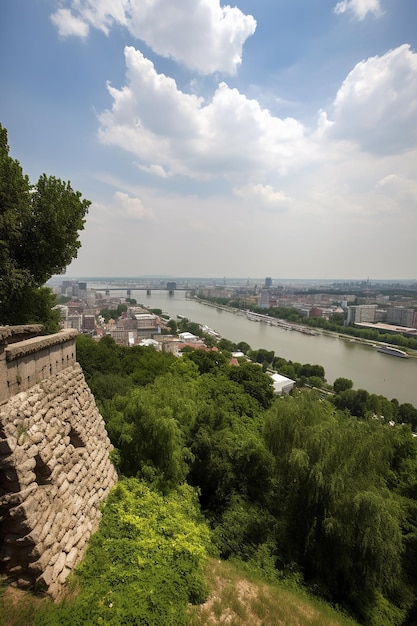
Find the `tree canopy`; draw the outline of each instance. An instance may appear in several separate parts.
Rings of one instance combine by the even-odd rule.
[[[318,393],[295,388],[291,395],[278,398],[272,393],[270,379],[257,364],[241,362],[238,366],[230,365],[220,352],[191,351],[180,359],[144,347],[125,348],[106,338],[97,343],[88,337],[77,337],[77,355],[105,420],[119,472],[143,481],[165,495],[186,483],[197,490],[201,509],[211,529],[214,546],[221,558],[238,558],[279,578],[299,577],[311,590],[347,611],[366,626],[412,626],[417,613],[415,556],[417,551],[417,444],[409,425],[416,419],[417,410],[410,405],[400,405],[362,389],[352,390],[350,379],[337,379],[335,395],[325,399]],[[291,364],[311,380],[311,373],[323,374],[316,365]]]
[[[24,174],[19,162],[10,156],[6,129],[0,123],[0,324],[10,324],[57,321],[51,313],[51,295],[48,289],[39,290],[52,275],[62,273],[77,253],[80,246],[79,233],[83,228],[90,201],[82,198],[81,192],[72,190],[71,184],[43,173],[36,184],[31,184],[27,175]]]

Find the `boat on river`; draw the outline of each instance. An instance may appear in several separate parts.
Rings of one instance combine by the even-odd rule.
[[[408,354],[402,350],[389,346],[381,346],[377,348],[377,351],[386,354],[402,358],[409,358]]]
[[[206,325],[200,325],[201,328],[204,333],[209,335],[213,337],[218,340],[221,339],[221,335],[216,331]]]
[[[281,328],[287,330],[294,330],[302,333],[306,335],[315,336],[319,334],[318,332],[310,328],[303,326],[299,324],[290,323],[282,320],[278,318],[274,318],[267,315],[253,312],[249,310],[246,310],[246,316],[248,320],[257,322],[261,322],[265,323],[270,326]]]

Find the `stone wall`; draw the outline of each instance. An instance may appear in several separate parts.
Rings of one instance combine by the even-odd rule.
[[[109,458],[111,447],[105,428],[103,419],[99,413],[80,366],[75,359],[75,333],[71,331],[45,337],[36,337],[7,345],[7,331],[2,327],[0,336],[0,572],[15,580],[22,587],[42,586],[53,596],[57,597],[70,571],[83,557],[89,537],[98,527],[101,515],[99,506],[117,480],[117,474]]]
[[[38,335],[42,326],[28,326],[0,327],[0,405],[12,396],[31,387],[38,382],[56,374],[60,371],[76,362],[75,338],[78,331],[69,329],[47,336],[33,336],[36,331]]]

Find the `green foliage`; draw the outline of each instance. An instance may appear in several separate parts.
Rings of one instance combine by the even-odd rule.
[[[49,287],[43,287],[31,288],[26,286],[21,288],[20,292],[15,292],[13,296],[9,299],[9,303],[13,308],[13,324],[30,324],[34,323],[43,325],[43,334],[49,334],[59,331],[60,314],[59,310],[55,308],[56,302],[56,296]],[[0,312],[2,307],[0,303]]]
[[[237,347],[235,343],[225,338],[221,338],[218,342],[218,348],[222,351],[228,352],[231,353],[235,351]]]
[[[77,360],[82,367],[87,380],[92,386],[96,398],[99,402],[112,397],[111,390],[115,393],[124,394],[127,389],[137,385],[145,385],[153,381],[156,377],[165,374],[176,359],[172,354],[157,352],[153,348],[138,346],[130,347],[118,345],[110,336],[105,336],[98,343],[88,336],[80,335],[76,339],[77,351]]]
[[[315,377],[321,379],[322,382],[325,382],[325,373],[324,368],[320,365],[303,364],[299,369],[297,373],[299,377],[307,377],[305,378]]]
[[[398,406],[398,415],[399,421],[406,423],[411,425],[414,431],[417,427],[417,410],[414,406],[409,403],[405,403]]]
[[[197,365],[199,370],[201,374],[213,372],[217,370],[227,362],[225,355],[221,352],[213,351],[208,351],[200,349],[194,349],[186,353],[185,357],[193,362]]]
[[[172,334],[176,335],[178,332],[178,327],[177,323],[174,319],[170,319],[167,323],[167,327],[170,329],[171,334]]]
[[[201,337],[203,334],[202,330],[199,324],[192,322],[185,318],[183,318],[177,324],[179,333],[185,332],[189,332],[197,336]]]
[[[171,372],[142,388],[134,388],[125,396],[117,396],[103,405],[102,411],[112,443],[120,451],[121,457],[120,469],[123,474],[143,477],[153,483],[155,487],[164,491],[169,488],[184,481],[189,469],[190,452],[185,444],[185,434],[191,427],[195,416],[197,403],[197,389],[195,379],[197,368],[193,363],[176,363]]]
[[[224,558],[238,558],[265,569],[269,577],[273,568],[277,578],[295,574],[318,593],[371,626],[406,623],[406,613],[417,594],[417,575],[414,564],[417,553],[417,476],[416,441],[412,438],[410,426],[401,427],[398,422],[414,420],[414,408],[362,390],[353,390],[348,379],[335,380],[338,391],[331,401],[323,401],[316,392],[296,392],[293,396],[274,399],[270,379],[257,364],[246,363],[231,368],[218,352],[191,351],[185,358],[165,360],[166,356],[149,349],[123,348],[107,337],[97,344],[85,336],[80,338],[82,363],[97,394],[110,437],[115,447],[114,459],[121,474],[143,478],[159,493],[166,494],[187,482],[198,490],[201,508],[212,526],[215,545]],[[322,382],[325,373],[319,366],[288,362],[273,355],[273,366],[292,368],[300,381],[300,373],[312,374],[304,380]]]
[[[305,317],[299,310],[289,307],[272,307],[268,309],[268,315],[271,317],[285,320],[305,326],[321,328],[329,331],[374,341],[378,341],[413,349],[417,349],[417,339],[410,337],[406,337],[402,334],[383,333],[375,329],[365,329],[352,326],[344,327],[344,314],[335,314],[331,316],[330,321],[320,317]],[[242,308],[248,310],[248,304],[244,301],[235,301],[228,298],[221,298],[205,297],[206,300],[235,308]],[[265,314],[265,310],[252,305],[249,310],[259,313]]]
[[[403,502],[391,489],[394,468],[403,455],[414,461],[415,453],[409,430],[395,431],[377,421],[359,421],[336,414],[327,402],[315,402],[303,394],[292,398],[288,398],[271,409],[266,425],[266,441],[276,460],[279,483],[277,498],[281,510],[278,515],[281,520],[280,532],[277,536],[278,551],[286,561],[295,560],[303,569],[307,580],[314,582],[329,599],[352,610],[368,623],[378,597],[383,596],[392,611],[404,614],[402,588],[404,581],[402,562],[404,547],[402,528]]]
[[[250,345],[246,342],[242,341],[240,342],[238,342],[236,346],[237,350],[238,350],[244,353],[244,354],[248,354],[251,349]]]
[[[253,350],[249,349],[247,352],[248,357],[253,361],[257,363],[262,364],[267,363],[268,365],[272,365],[275,355],[274,351],[270,351],[263,349]]]
[[[23,172],[19,162],[10,157],[6,129],[0,126],[0,319],[2,323],[16,324],[31,321],[41,321],[53,325],[54,319],[48,311],[44,320],[44,308],[48,303],[48,294],[36,292],[52,275],[61,273],[77,254],[80,244],[77,233],[84,228],[85,218],[90,202],[81,198],[81,193],[72,189],[69,182],[64,182],[52,176],[41,175],[36,185],[31,185],[28,178]],[[42,320],[36,319],[40,315]]]
[[[266,374],[257,365],[247,362],[242,364],[238,367],[231,367],[228,374],[230,379],[240,384],[246,393],[257,400],[262,407],[267,408],[271,405],[274,395],[273,386],[271,378]]]
[[[353,390],[350,385],[351,381],[348,379],[337,379],[334,383],[339,390],[333,398],[333,402],[338,409],[344,411],[348,411],[350,414],[360,418],[369,417],[379,417],[387,421],[402,421],[413,424],[413,415],[417,415],[417,411],[412,407],[411,411],[406,405],[398,405],[398,402],[394,400],[390,401],[382,395],[370,394],[365,390],[361,389],[357,390]],[[403,414],[407,419],[402,419]]]
[[[264,507],[251,502],[239,495],[234,494],[231,498],[228,506],[220,518],[213,532],[213,540],[220,552],[221,558],[240,558],[245,561],[252,560],[258,561],[258,566],[268,563],[269,572],[271,564],[271,553],[273,549],[269,544],[275,523],[275,519]]]
[[[203,602],[207,593],[203,571],[210,543],[208,530],[200,516],[195,494],[190,487],[184,485],[163,498],[135,479],[120,481],[110,495],[103,509],[103,516],[99,531],[91,538],[86,557],[81,565],[76,569],[75,582],[80,588],[79,594],[40,616],[35,622],[38,626],[72,626],[76,624],[90,624],[167,626],[187,624],[186,613],[187,604]]]
[[[246,392],[240,384],[230,380],[224,373],[216,376],[207,373],[200,377],[198,388],[198,412],[194,425],[189,434],[189,440],[193,458],[188,479],[191,484],[198,486],[201,494],[200,499],[203,509],[211,519],[225,512],[234,494],[239,494],[249,502],[262,504],[269,495],[273,464],[273,458],[265,448],[262,438],[262,421],[257,417],[261,410],[258,402]]]
[[[125,304],[118,304],[118,306],[114,309],[104,309],[100,310],[100,314],[103,318],[105,323],[108,323],[110,319],[112,319],[117,320],[123,313],[127,311],[127,305]]]
[[[341,393],[339,392],[345,391],[352,388],[353,386],[353,381],[349,379],[341,377],[338,378],[334,380],[333,387],[335,393]]]

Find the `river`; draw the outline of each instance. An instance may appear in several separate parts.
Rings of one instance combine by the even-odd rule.
[[[324,367],[327,381],[332,384],[337,377],[345,377],[353,380],[355,389],[363,388],[369,392],[383,395],[389,399],[395,398],[401,403],[409,402],[417,407],[417,358],[403,359],[379,353],[374,347],[350,340],[322,335],[311,336],[295,331],[288,331],[259,322],[253,322],[240,315],[215,307],[206,305],[192,299],[185,299],[185,293],[178,291],[171,295],[164,291],[154,291],[150,296],[143,291],[132,291],[131,297],[147,307],[161,309],[175,319],[178,314],[183,315],[192,321],[209,326],[226,338],[234,342],[246,341],[253,349],[262,348],[275,351],[276,356],[302,363],[319,364]],[[111,293],[125,298],[127,290]],[[97,285],[88,285],[93,288],[101,288]]]

